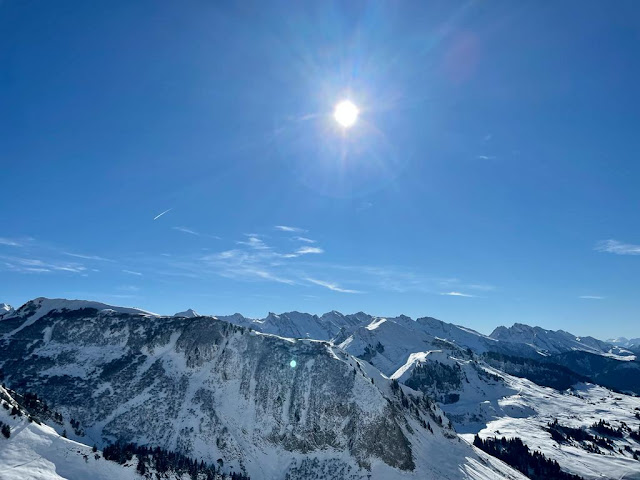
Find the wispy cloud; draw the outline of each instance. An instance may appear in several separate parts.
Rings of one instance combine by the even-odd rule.
[[[496,158],[495,156],[491,155],[479,155],[475,158],[482,160],[492,160]]]
[[[172,208],[170,208],[166,210],[157,215],[153,218],[154,221],[158,219],[164,215],[172,210]]]
[[[122,272],[128,274],[138,276],[143,276],[143,274],[139,272],[130,270],[123,269]]]
[[[86,272],[87,268],[83,264],[44,260],[32,258],[28,258],[4,256],[0,256],[0,257],[4,262],[5,267],[9,270],[21,273],[36,273],[59,272],[82,273]]]
[[[15,247],[21,247],[24,245],[23,244],[11,239],[7,238],[0,237],[0,245],[10,246]]]
[[[270,247],[263,245],[255,250],[251,244],[248,249],[234,249],[204,256],[200,260],[203,264],[199,266],[195,266],[198,272],[209,271],[218,275],[228,278],[251,281],[264,280],[291,285],[298,283],[287,276],[286,272],[278,273],[275,271],[280,265],[278,264],[279,258],[271,251]]]
[[[272,247],[267,246],[265,242],[261,239],[259,235],[255,234],[246,234],[247,240],[235,242],[240,245],[244,245],[256,250],[270,250]]]
[[[5,262],[4,264],[7,270],[8,270],[20,273],[45,273],[53,271],[43,267],[35,267],[23,266]]]
[[[320,280],[308,277],[306,277],[305,280],[316,285],[318,285],[333,291],[344,293],[356,294],[365,293],[357,290],[342,288],[338,284],[330,282]]]
[[[433,295],[441,295],[479,297],[496,288],[478,279],[472,282],[450,277],[431,275],[411,267],[399,265],[386,266],[333,263],[327,261],[325,250],[311,238],[292,235],[270,235],[257,232],[247,233],[225,249],[207,252],[193,251],[189,253],[171,252],[171,256],[154,254],[141,257],[131,257],[120,264],[129,268],[128,273],[135,276],[139,272],[156,277],[185,277],[203,280],[219,276],[239,281],[252,282],[273,282],[285,285],[306,285],[313,284],[336,292],[349,293],[380,292],[385,291],[405,293],[416,292]]]
[[[307,230],[301,228],[289,226],[281,225],[276,225],[278,226],[274,226],[274,229],[281,231],[295,233],[303,233],[307,231]]]
[[[324,250],[320,248],[316,247],[302,247],[298,249],[297,249],[295,253],[295,254],[299,255],[314,254],[320,254],[324,253]]]
[[[171,229],[178,231],[192,235],[196,236],[200,236],[200,234],[194,230],[190,229],[186,227],[180,226],[175,226]]]
[[[215,235],[205,234],[199,232],[193,229],[183,226],[173,226],[172,229],[183,233],[191,235],[200,237],[211,238],[219,240],[222,238],[220,237]]]
[[[110,262],[114,262],[114,260],[109,259],[95,255],[89,255],[79,254],[67,252],[63,252],[63,254],[68,256],[89,260],[103,261]]]
[[[581,299],[600,300],[604,299],[606,297],[601,296],[591,295],[583,295],[578,297]]]
[[[134,285],[121,285],[116,288],[119,290],[129,292],[137,292],[141,289],[140,288]]]
[[[493,291],[497,288],[495,286],[486,284],[465,284],[464,287],[475,290],[480,291],[484,291],[486,292]]]
[[[294,237],[293,238],[293,239],[299,241],[307,243],[316,243],[316,240],[311,239],[306,237],[298,236]]]
[[[600,242],[596,245],[595,250],[605,252],[621,255],[640,255],[640,245],[629,244],[618,241],[613,239],[609,239]]]
[[[451,289],[453,294],[459,293],[460,291],[467,290],[472,290],[478,292],[491,292],[497,289],[494,285],[483,283],[468,283],[464,282],[457,278],[445,278],[438,281],[439,284],[442,289]],[[478,295],[462,295],[451,295],[454,296],[468,296],[473,297]]]
[[[237,248],[230,249],[216,253],[208,254],[199,258],[204,265],[199,268],[195,266],[187,267],[192,271],[208,271],[229,278],[251,281],[264,280],[291,285],[300,283],[305,275],[303,270],[310,268],[307,263],[303,264],[297,258],[304,256],[324,253],[323,249],[316,246],[307,245],[301,246],[290,252],[282,252],[266,242],[266,238],[262,235],[255,233],[247,233],[244,239],[236,241]]]
[[[244,274],[252,274],[260,278],[267,280],[274,281],[278,283],[282,283],[290,285],[294,285],[296,282],[292,280],[276,275],[267,271],[256,269],[245,269]]]

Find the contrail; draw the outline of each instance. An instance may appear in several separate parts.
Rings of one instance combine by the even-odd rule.
[[[164,211],[155,217],[154,218],[153,220],[155,221],[156,220],[165,214],[172,210],[172,208],[169,209],[165,211]]]

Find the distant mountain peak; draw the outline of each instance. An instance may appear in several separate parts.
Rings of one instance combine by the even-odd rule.
[[[187,310],[180,312],[177,313],[172,316],[176,317],[180,317],[191,318],[200,317],[201,315],[194,310],[192,309],[187,309]]]
[[[0,303],[0,318],[11,316],[15,311],[13,307],[11,305],[4,303]]]
[[[534,348],[541,354],[557,354],[576,350],[623,359],[631,358],[631,352],[621,349],[613,350],[609,343],[587,336],[578,336],[563,330],[550,330],[535,326],[531,326],[521,323],[514,323],[512,327],[498,326],[489,336],[500,341],[528,345]]]

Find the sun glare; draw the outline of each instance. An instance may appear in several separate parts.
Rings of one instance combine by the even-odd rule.
[[[334,110],[334,117],[338,124],[345,128],[350,127],[354,125],[357,119],[359,114],[359,110],[355,104],[348,100],[343,100],[337,104]]]

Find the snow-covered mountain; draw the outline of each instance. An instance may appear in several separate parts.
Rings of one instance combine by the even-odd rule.
[[[535,358],[578,350],[625,360],[632,360],[636,357],[631,350],[618,343],[605,342],[588,336],[580,337],[561,330],[553,331],[517,323],[510,327],[499,326],[488,336],[468,328],[429,317],[423,317],[415,320],[403,315],[396,317],[377,317],[361,312],[349,315],[333,311],[319,316],[301,312],[271,313],[263,319],[250,319],[238,314],[216,317],[234,324],[289,338],[311,338],[334,342],[354,355],[368,357],[379,356],[374,360],[366,358],[387,374],[391,374],[408,360],[409,354],[434,348],[433,340],[443,339],[479,354],[493,352],[522,357]]]
[[[327,480],[377,478],[392,479],[525,478],[508,467],[458,439],[440,408],[424,394],[390,380],[368,363],[325,341],[283,338],[236,326],[212,317],[161,317],[134,309],[124,309],[88,302],[39,299],[29,302],[0,324],[4,324],[0,364],[7,385],[37,393],[56,409],[80,424],[87,443],[101,446],[116,440],[159,446],[211,462],[221,459],[226,468],[245,471],[255,480],[323,478]]]
[[[640,338],[634,338],[628,339],[624,337],[617,337],[619,338],[607,340],[607,342],[617,348],[628,350],[632,352],[637,356],[640,356]]]
[[[265,319],[249,319],[239,314],[216,317],[234,324],[248,327],[263,332],[291,338],[312,338],[331,342],[355,356],[362,358],[373,364],[385,374],[390,375],[403,365],[412,353],[440,348],[440,343],[443,338],[459,347],[468,348],[477,353],[492,351],[509,354],[528,356],[539,356],[535,349],[527,345],[515,345],[510,342],[502,342],[467,328],[448,323],[429,317],[414,320],[407,316],[391,317],[375,317],[362,312],[346,315],[333,311],[320,316],[297,312],[290,312],[279,314],[270,313]]]
[[[351,315],[344,315],[339,312],[334,311],[326,313],[321,316],[293,311],[279,314],[270,313],[263,319],[249,319],[238,313],[227,316],[216,316],[220,319],[234,324],[251,328],[264,333],[269,333],[288,338],[309,338],[328,341],[334,339],[344,331],[350,331],[354,328],[369,323],[373,317],[361,312]]]
[[[12,314],[13,314],[14,310],[12,306],[5,303],[0,303],[0,321],[4,316],[8,316]]]
[[[624,337],[617,337],[619,338],[611,339],[607,340],[607,344],[608,343],[621,347],[625,348],[628,347],[640,346],[640,338],[634,338],[628,339]]]
[[[621,359],[635,359],[633,352],[589,336],[582,337],[576,336],[568,332],[561,330],[554,331],[519,323],[515,323],[512,327],[499,326],[490,334],[491,338],[505,342],[527,345],[535,349],[542,355],[552,355],[575,350],[579,350],[601,355],[606,355]]]

